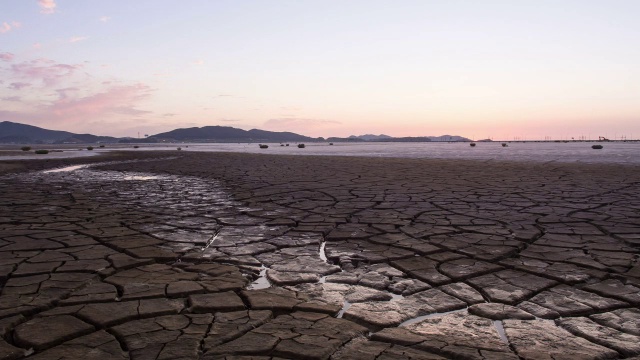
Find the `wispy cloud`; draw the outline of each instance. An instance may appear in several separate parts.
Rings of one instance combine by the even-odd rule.
[[[96,78],[87,73],[87,64],[66,64],[43,58],[21,62],[20,56],[2,52],[2,59],[11,59],[11,62],[0,60],[0,72],[2,76],[0,94],[0,119],[27,123],[39,126],[46,125],[73,131],[104,132],[115,134],[131,126],[133,121],[137,126],[153,112],[143,106],[156,90],[143,83],[124,83],[115,79]]]
[[[0,34],[3,34],[13,30],[14,29],[20,28],[22,24],[20,22],[14,21],[10,22],[10,23],[5,21],[0,24]]]
[[[44,14],[51,14],[56,12],[56,8],[57,6],[55,2],[55,0],[38,0],[38,4],[40,7],[40,12]]]
[[[74,36],[69,39],[69,42],[72,43],[83,41],[89,38],[86,36]]]
[[[15,55],[11,53],[6,52],[4,53],[0,53],[0,60],[9,62],[13,60],[15,56]]]
[[[191,63],[193,65],[203,65],[204,63],[205,62],[201,59],[197,60]]]
[[[108,127],[111,132],[130,126],[131,118],[143,116],[152,112],[138,108],[141,102],[149,97],[154,90],[143,84],[132,84],[134,85],[116,86],[110,87],[98,92],[87,95],[81,95],[79,89],[71,88],[57,89],[58,98],[52,102],[42,102],[29,107],[30,110],[0,110],[0,118],[12,121],[50,125],[55,124],[55,128],[65,128],[77,131],[91,131],[97,127],[105,127],[105,123],[109,123]],[[7,101],[20,100],[16,98],[9,99],[2,99]]]
[[[161,116],[166,117],[172,117],[176,115],[175,113],[165,113]]]
[[[12,82],[8,87],[13,90],[21,90],[32,85],[31,83],[21,82]]]
[[[78,90],[74,88],[62,89],[58,89],[59,97],[48,109],[52,114],[61,119],[70,119],[79,120],[101,116],[117,114],[120,115],[140,115],[150,113],[150,111],[141,110],[136,107],[137,103],[149,97],[153,89],[146,85],[142,84],[134,84],[136,85],[115,86],[109,88],[102,92],[88,96],[78,98],[69,96],[69,92]]]
[[[35,49],[40,49],[42,46],[42,44],[40,43],[35,43],[31,46]]]
[[[108,22],[111,18],[112,17],[107,16],[103,16],[99,18],[99,21],[104,23]]]
[[[76,64],[72,65],[59,63],[46,59],[38,59],[11,65],[10,72],[14,77],[31,81],[41,81],[46,86],[54,86],[64,79],[69,78],[75,74],[77,70],[81,69],[83,65]]]

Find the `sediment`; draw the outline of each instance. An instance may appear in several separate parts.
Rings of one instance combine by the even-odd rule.
[[[336,359],[620,359],[640,356],[640,168],[626,165],[303,156],[148,151],[115,153],[88,158],[0,162],[0,358],[5,359]],[[64,166],[88,165],[65,172]]]

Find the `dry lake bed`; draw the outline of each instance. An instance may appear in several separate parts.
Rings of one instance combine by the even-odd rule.
[[[408,159],[149,151],[103,154],[86,158],[1,161],[0,171],[0,359],[420,359],[632,359],[640,354],[640,165],[429,159]]]

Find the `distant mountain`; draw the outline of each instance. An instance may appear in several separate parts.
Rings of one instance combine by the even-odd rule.
[[[69,132],[44,129],[34,126],[11,122],[5,121],[0,122],[0,142],[18,142],[22,143],[35,142],[53,142],[65,139],[70,138],[75,134]]]
[[[117,142],[118,138],[99,136],[88,134],[75,134],[70,132],[44,129],[39,127],[6,121],[0,122],[0,143],[85,143],[108,142]]]
[[[468,142],[473,140],[464,137],[453,135],[444,135],[440,136],[429,136],[432,142],[433,141],[441,142],[443,141],[447,142],[451,141],[452,142],[464,141]]]
[[[366,141],[372,141],[393,138],[390,136],[382,134],[378,135],[368,134],[364,134],[366,135],[358,135],[360,136],[353,135],[349,136],[349,139],[353,139],[355,138],[360,139]]]
[[[198,142],[202,141],[207,142],[259,142],[288,141],[292,142],[309,141],[323,141],[323,138],[313,138],[289,132],[275,132],[253,129],[248,131],[236,128],[223,126],[207,126],[199,128],[198,127],[178,129],[167,132],[154,135],[148,138],[151,140],[156,139],[160,141],[181,141]]]
[[[254,129],[248,131],[236,128],[224,126],[211,126],[175,129],[171,131],[157,134],[143,139],[135,138],[119,138],[86,134],[77,134],[65,131],[49,130],[34,126],[6,121],[2,121],[0,125],[0,143],[71,143],[142,143],[175,142],[310,142],[317,141],[340,142],[419,142],[452,141],[472,141],[464,137],[447,135],[440,136],[402,137],[393,137],[382,134],[378,135],[368,134],[358,136],[354,135],[345,138],[333,137],[326,139],[309,137],[290,132],[276,132]]]

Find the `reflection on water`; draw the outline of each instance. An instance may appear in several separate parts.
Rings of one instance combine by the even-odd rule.
[[[69,166],[61,168],[57,168],[55,169],[43,171],[43,173],[50,173],[67,172],[76,170],[81,169],[89,165],[76,165],[74,166]]]
[[[494,321],[493,322],[495,327],[501,340],[506,344],[509,345],[509,342],[506,336],[502,321],[498,320]]]
[[[259,276],[256,280],[247,286],[248,291],[249,290],[256,290],[263,289],[271,287],[271,284],[268,279],[266,275],[267,268],[264,266],[262,266],[260,271]]]

